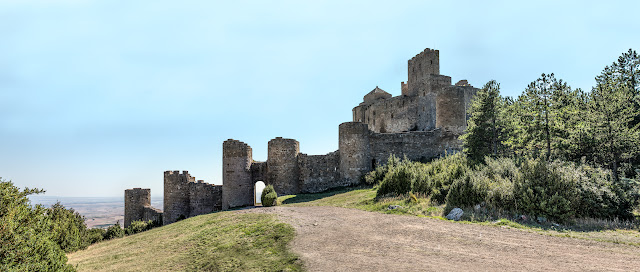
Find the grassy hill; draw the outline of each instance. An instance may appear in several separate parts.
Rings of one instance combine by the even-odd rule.
[[[294,238],[294,230],[291,226],[277,221],[274,215],[264,214],[239,214],[232,212],[220,212],[195,217],[137,234],[92,245],[88,249],[69,254],[69,262],[77,267],[79,271],[301,271],[301,263],[296,255],[289,250],[288,243]]]

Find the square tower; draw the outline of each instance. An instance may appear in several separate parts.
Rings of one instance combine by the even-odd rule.
[[[408,61],[408,73],[407,92],[411,92],[418,84],[428,79],[432,75],[440,75],[439,68],[439,50],[432,49],[426,48],[424,51],[418,54],[414,57]],[[402,93],[406,95],[408,94]]]

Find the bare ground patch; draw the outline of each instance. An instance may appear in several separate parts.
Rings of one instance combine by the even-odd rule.
[[[526,271],[546,271],[551,270],[574,271],[632,271],[640,268],[640,247],[635,246],[544,235],[506,227],[498,227],[469,224],[460,224],[436,219],[378,213],[344,208],[319,206],[321,207],[281,207],[259,208],[236,211],[242,213],[266,213],[277,214],[281,220],[290,224],[295,228],[297,234],[292,244],[293,251],[301,255],[308,271],[397,271],[404,270],[433,271]]]

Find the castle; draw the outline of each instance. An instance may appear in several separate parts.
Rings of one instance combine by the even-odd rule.
[[[258,181],[273,185],[278,195],[321,192],[333,188],[358,184],[362,175],[374,169],[376,165],[385,164],[391,154],[413,160],[427,160],[462,149],[458,138],[466,129],[467,111],[477,90],[464,80],[452,85],[450,76],[440,75],[439,51],[428,48],[408,61],[408,81],[401,83],[401,95],[395,97],[377,87],[364,96],[363,102],[353,109],[353,121],[339,124],[339,150],[323,155],[309,155],[299,152],[299,141],[278,137],[268,142],[268,159],[264,162],[253,161],[251,146],[240,141],[231,139],[223,142],[223,185],[215,185],[197,181],[186,171],[165,171],[164,176],[164,213],[150,207],[150,189],[137,188],[125,190],[125,227],[135,220],[162,220],[164,224],[170,224],[180,219],[231,208],[254,205],[255,185]]]

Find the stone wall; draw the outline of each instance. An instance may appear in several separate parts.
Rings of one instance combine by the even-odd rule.
[[[435,94],[428,94],[424,96],[399,96],[378,101],[373,104],[363,104],[354,108],[354,116],[358,116],[352,121],[366,123],[371,131],[382,133],[395,133],[411,131],[423,131],[435,128],[436,111],[435,98]]]
[[[184,218],[189,217],[190,211],[190,197],[189,182],[195,182],[195,177],[191,177],[187,170],[181,173],[177,170],[175,171],[164,171],[164,207],[163,224],[169,224],[175,222],[179,218]]]
[[[324,191],[336,187],[348,185],[349,184],[343,182],[339,171],[340,157],[339,150],[325,155],[309,155],[301,153],[298,156],[298,166],[300,173],[300,193],[315,193]]]
[[[196,183],[190,183],[189,193],[190,197],[190,210],[189,217],[205,214],[212,213],[212,212],[222,210],[222,186],[204,183],[201,179]]]
[[[151,207],[150,200],[150,189],[135,188],[125,190],[125,205],[124,228],[128,227],[133,221],[142,220],[146,221],[150,220],[160,222],[162,218],[162,211]]]
[[[250,168],[252,163],[252,150],[250,146],[240,141],[229,139],[223,143],[223,185],[224,189],[222,193],[223,197],[222,201],[223,209],[252,205],[254,204],[254,183],[252,179]]]
[[[387,163],[389,156],[393,154],[400,158],[406,157],[411,160],[418,161],[427,161],[440,156],[446,152],[453,153],[461,150],[461,143],[458,139],[458,135],[444,133],[443,129],[435,129],[430,131],[387,134],[381,133],[369,133],[371,148],[371,163],[379,165]]]

